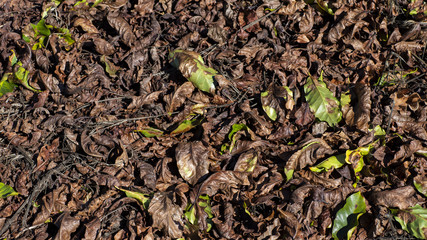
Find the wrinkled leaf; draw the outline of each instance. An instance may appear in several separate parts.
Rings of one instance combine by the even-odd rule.
[[[418,202],[414,196],[416,193],[415,188],[409,185],[409,186],[402,187],[394,189],[381,191],[377,192],[373,192],[370,196],[370,203],[372,204],[384,206],[389,208],[393,208],[406,209],[414,205]]]
[[[193,83],[195,87],[203,91],[210,93],[215,90],[214,77],[217,73],[217,71],[204,65],[204,62],[202,58],[198,53],[191,51],[181,50],[177,49],[169,53],[169,60],[171,61],[171,65],[178,69],[186,79]]]
[[[422,194],[426,197],[427,197],[427,178],[424,176],[418,176],[413,179],[413,183],[416,189]]]
[[[199,178],[209,173],[209,163],[208,158],[209,152],[205,146],[199,141],[193,141],[195,142],[181,143],[176,147],[176,159],[179,172],[183,179],[187,181],[192,185],[196,184]]]
[[[124,192],[128,198],[129,197],[135,199],[142,205],[144,209],[148,209],[150,202],[150,195],[148,194],[144,194],[139,192],[131,191],[123,189],[122,189],[116,186],[117,189]]]
[[[234,171],[247,172],[253,172],[256,166],[258,158],[258,154],[253,151],[249,151],[240,155],[240,156],[235,166]]]
[[[409,233],[417,238],[422,239],[426,239],[427,225],[427,209],[424,208],[417,204],[415,206],[408,209],[401,210],[397,209],[392,209],[391,211],[394,216],[395,220],[399,222],[403,229]]]
[[[183,84],[173,93],[168,109],[168,113],[170,114],[183,104],[187,98],[189,98],[194,90],[194,86],[191,82],[187,82]]]
[[[358,218],[366,212],[366,207],[365,198],[358,192],[353,194],[347,198],[344,207],[337,212],[336,217],[333,223],[332,233],[333,239],[350,239],[353,233],[358,225]]]
[[[248,178],[248,173],[244,173],[235,171],[220,171],[215,173],[210,176],[204,181],[200,187],[200,194],[206,194],[212,196],[220,189],[225,193],[229,195],[231,194],[233,189],[238,188],[239,185],[250,185]]]
[[[173,193],[171,192],[158,192],[154,194],[154,195],[149,205],[148,211],[151,215],[153,220],[153,227],[161,229],[169,236],[173,238],[178,238],[182,237],[183,233],[183,229],[184,223],[182,218],[183,214],[183,210],[176,204],[172,197]]]
[[[262,107],[264,111],[271,120],[275,121],[277,118],[277,114],[276,110],[272,106],[266,105],[263,104]],[[261,93],[261,102],[267,102],[263,100],[269,96],[269,91],[266,91]]]
[[[317,81],[311,77],[307,77],[307,82],[304,86],[305,98],[309,104],[310,108],[314,113],[317,118],[322,121],[326,121],[330,126],[333,126],[340,122],[342,117],[342,113],[339,107],[339,102],[334,96],[331,91],[327,88],[325,83],[323,81],[323,71]]]
[[[285,173],[288,182],[292,177],[294,171],[302,169],[308,165],[312,165],[319,159],[323,157],[327,154],[331,154],[333,152],[329,145],[325,141],[321,139],[315,138],[303,144],[301,149],[296,152],[290,157],[285,166]]]
[[[19,195],[19,193],[15,191],[12,187],[1,182],[0,183],[0,198],[5,198],[11,196]]]

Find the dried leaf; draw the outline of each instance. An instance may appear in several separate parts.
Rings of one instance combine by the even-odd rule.
[[[323,157],[327,154],[332,154],[333,152],[329,145],[325,141],[321,139],[316,138],[307,142],[302,145],[301,149],[294,153],[289,159],[286,163],[285,170],[288,182],[292,177],[294,171],[302,169],[308,165],[312,165],[319,159]]]
[[[174,92],[172,97],[169,103],[168,112],[170,114],[183,104],[187,98],[189,98],[194,90],[194,86],[191,82],[187,82],[182,85]]]
[[[179,238],[183,236],[184,224],[182,217],[183,215],[183,211],[180,206],[174,204],[173,193],[171,192],[158,192],[154,194],[154,195],[150,203],[148,211],[151,215],[153,220],[153,227],[161,229],[171,238]]]
[[[175,151],[178,169],[180,173],[184,180],[188,181],[192,185],[196,184],[199,179],[203,176],[209,173],[209,166],[208,155],[209,153],[205,146],[199,141],[194,141],[196,142],[182,143],[179,144]]]
[[[136,36],[133,32],[132,28],[129,24],[124,18],[119,15],[114,13],[110,13],[107,17],[108,22],[114,29],[118,31],[120,36],[121,36],[122,40],[126,45],[130,47],[134,44],[136,40]]]

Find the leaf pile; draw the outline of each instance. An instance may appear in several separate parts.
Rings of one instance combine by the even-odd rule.
[[[0,3],[0,239],[327,239],[426,238],[427,150],[427,77],[426,73],[427,9],[425,1],[330,1],[260,0],[256,1],[86,0],[17,0]]]

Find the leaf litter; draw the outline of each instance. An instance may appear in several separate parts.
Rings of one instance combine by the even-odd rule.
[[[427,122],[426,5],[424,1],[185,1],[124,0],[116,1],[62,1],[39,0],[35,1],[7,1],[0,5],[0,187],[0,239],[349,239],[426,238],[426,176]]]

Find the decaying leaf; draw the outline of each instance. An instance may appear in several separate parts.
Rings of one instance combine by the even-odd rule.
[[[215,173],[210,176],[204,181],[200,187],[200,194],[206,194],[212,197],[218,190],[222,190],[225,194],[231,195],[233,191],[236,191],[240,185],[249,185],[248,177],[247,173],[245,173],[234,171],[220,171]]]
[[[407,209],[392,209],[391,211],[394,216],[395,220],[399,222],[403,229],[408,232],[412,235],[419,239],[426,239],[427,233],[427,209],[424,208],[417,204],[416,205]]]
[[[297,170],[302,169],[308,165],[312,165],[319,159],[323,157],[328,154],[332,154],[333,150],[330,147],[325,141],[321,139],[315,138],[301,145],[301,149],[294,153],[289,159],[286,163],[285,170],[288,182],[292,178],[293,172]]]
[[[234,171],[247,172],[253,172],[253,171],[256,166],[258,158],[258,154],[256,152],[252,151],[248,151],[240,155],[240,156],[234,168]]]
[[[374,192],[369,198],[371,203],[381,205],[389,208],[393,208],[406,209],[416,204],[416,199],[414,198],[415,190],[412,186],[405,186],[407,187],[396,188],[398,189],[389,190],[378,192]]]
[[[152,217],[153,221],[153,226],[163,230],[167,235],[173,238],[178,238],[182,237],[184,228],[184,223],[182,218],[183,214],[183,210],[180,206],[176,205],[173,196],[173,192],[159,192],[155,193],[149,205],[148,211]]]
[[[342,113],[339,107],[339,102],[334,96],[331,91],[327,88],[325,83],[323,81],[323,71],[320,76],[317,80],[310,77],[307,78],[307,82],[304,86],[305,97],[310,107],[314,114],[318,119],[322,121],[326,121],[330,126],[333,126],[340,122],[342,117]]]
[[[369,127],[370,119],[371,101],[370,97],[371,95],[371,91],[369,87],[365,85],[361,84],[356,84],[355,92],[356,92],[357,99],[357,103],[355,108],[354,119],[354,123],[357,128],[365,132],[367,132]]]
[[[413,180],[414,185],[417,190],[426,197],[427,197],[427,178],[424,176],[418,175],[420,176],[415,177]]]
[[[145,128],[139,130],[135,130],[135,132],[139,132],[140,133],[146,137],[159,137],[163,135],[165,133],[161,130],[149,127]]]
[[[135,43],[136,39],[136,37],[134,33],[133,32],[132,28],[126,20],[118,14],[116,13],[109,13],[107,17],[108,22],[114,29],[118,31],[122,39],[122,40],[126,45],[131,46]]]
[[[177,49],[169,53],[169,59],[172,65],[180,71],[185,78],[191,82],[199,89],[206,92],[210,93],[215,90],[214,77],[217,73],[214,69],[207,67],[204,62],[202,57],[196,52]]]
[[[196,184],[199,179],[200,178],[208,173],[209,173],[209,164],[208,155],[209,153],[206,147],[199,141],[194,141],[196,142],[182,143],[178,145],[175,151],[178,169],[182,177],[192,185]]]
[[[190,82],[186,82],[177,89],[173,94],[169,102],[168,113],[170,114],[183,104],[186,99],[189,98],[194,90],[194,85]]]

